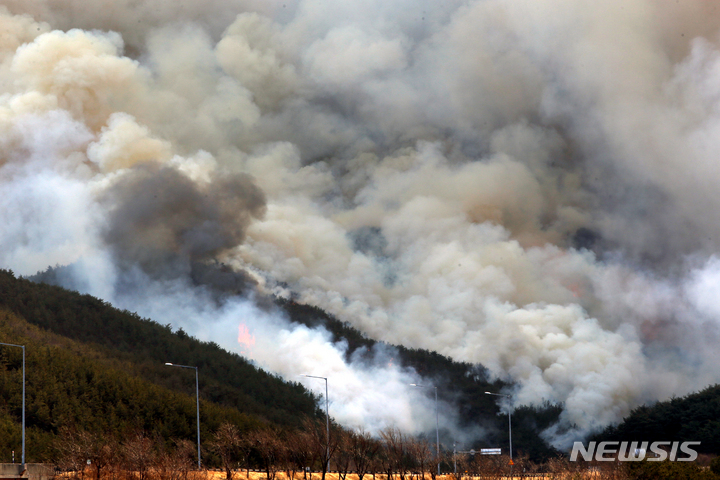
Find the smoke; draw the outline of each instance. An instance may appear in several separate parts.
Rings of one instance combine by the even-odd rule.
[[[564,403],[560,424],[545,433],[557,446],[622,419],[637,404],[682,395],[717,381],[719,211],[717,159],[720,134],[720,38],[718,14],[711,2],[615,1],[587,5],[569,1],[332,2],[332,7],[318,0],[182,2],[147,0],[137,2],[10,0],[0,10],[0,264],[27,275],[51,265],[67,265],[65,283],[236,350],[241,323],[256,342],[245,354],[294,381],[301,373],[329,377],[343,397],[332,397],[331,414],[346,424],[364,423],[376,428],[395,423],[410,431],[432,426],[433,405],[408,384],[425,381],[387,363],[388,352],[377,351],[372,366],[352,359],[322,331],[290,326],[278,314],[256,309],[250,300],[218,299],[212,289],[290,295],[331,312],[372,338],[432,350],[462,361],[483,363],[494,377],[516,383],[512,404]]]
[[[156,272],[163,270],[160,264],[170,261],[167,257],[179,257],[197,261],[210,259],[223,250],[243,242],[246,226],[252,218],[261,217],[265,204],[264,196],[247,175],[227,175],[214,179],[206,185],[199,186],[175,168],[148,163],[131,170],[111,186],[101,200],[102,205],[107,205],[109,224],[104,236],[105,241],[122,261],[141,266],[147,271]]]

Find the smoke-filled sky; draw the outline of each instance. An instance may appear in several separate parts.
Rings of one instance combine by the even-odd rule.
[[[558,446],[623,418],[635,405],[693,391],[720,380],[716,345],[720,337],[720,10],[714,2],[522,0],[507,1],[147,0],[5,0],[0,8],[0,266],[27,276],[55,265],[67,266],[65,283],[244,354],[295,382],[301,372],[331,378],[331,413],[344,424],[381,428],[392,423],[412,432],[433,426],[433,407],[427,395],[406,384],[425,380],[391,365],[379,350],[375,367],[346,360],[324,331],[290,326],[279,314],[256,308],[248,297],[220,301],[198,282],[198,266],[220,262],[256,282],[259,294],[275,293],[319,306],[377,340],[438,351],[457,360],[484,364],[495,377],[515,383],[514,405],[563,401],[562,422],[546,434]],[[325,386],[308,379],[307,386],[321,393]]]

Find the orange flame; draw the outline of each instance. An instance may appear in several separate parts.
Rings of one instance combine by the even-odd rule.
[[[248,328],[245,324],[241,323],[238,330],[238,343],[244,348],[240,349],[245,353],[249,353],[252,352],[252,348],[255,344],[255,338],[250,332]]]

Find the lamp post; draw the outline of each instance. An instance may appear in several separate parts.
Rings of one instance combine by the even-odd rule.
[[[21,468],[24,472],[25,468],[25,345],[20,345],[5,343],[0,343],[0,345],[10,346],[22,348],[22,353],[23,357],[22,364],[22,378],[23,382],[22,387],[22,443],[21,464]]]
[[[509,446],[510,462],[511,468],[513,465],[512,446],[512,442],[511,419],[511,412],[509,408],[508,410],[509,432]],[[511,398],[511,395],[504,394],[500,394],[489,392],[485,392],[485,394],[490,395]]]
[[[198,366],[192,366],[180,365],[167,362],[164,366],[170,366],[182,368],[194,369],[196,378],[196,403],[197,435],[197,442],[198,464],[198,470],[202,469],[201,468],[201,458],[200,435],[200,424],[199,401],[199,393],[198,370]]]
[[[420,388],[434,388],[435,392],[435,399],[436,421],[436,457],[438,465],[438,475],[440,475],[440,459],[439,436],[439,424],[438,401],[438,390],[436,386],[428,386],[416,384],[409,384],[412,386]]]
[[[326,457],[327,461],[326,470],[329,471],[329,460],[330,462],[329,453],[330,440],[329,425],[329,412],[328,389],[328,381],[327,377],[316,376],[304,374],[299,375],[301,376],[311,378],[316,378],[325,380],[326,388],[326,426],[327,430],[326,445]]]

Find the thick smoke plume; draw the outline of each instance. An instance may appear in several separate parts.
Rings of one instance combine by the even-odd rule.
[[[223,344],[294,380],[302,373],[330,376],[345,393],[334,399],[331,413],[347,424],[364,422],[376,428],[395,423],[409,430],[432,426],[432,406],[406,384],[420,381],[413,372],[392,368],[378,350],[374,367],[347,360],[325,332],[296,328],[245,300],[217,301],[206,266],[220,262],[262,293],[288,294],[331,312],[375,339],[437,351],[458,360],[483,363],[495,377],[514,382],[513,404],[564,403],[561,423],[546,433],[559,446],[620,419],[640,403],[684,394],[720,380],[717,354],[720,271],[720,168],[720,13],[712,2],[645,0],[580,3],[567,0],[385,1],[103,1],[5,0],[0,17],[0,265],[28,275],[52,265],[67,265],[65,283]],[[237,344],[238,328],[256,339],[252,347]],[[368,385],[385,385],[383,396],[367,395]]]
[[[107,206],[109,225],[105,232],[104,239],[118,257],[133,265],[143,266],[146,271],[155,272],[162,271],[161,264],[177,257],[192,260],[208,260],[224,250],[242,243],[247,223],[253,218],[261,216],[265,203],[264,195],[252,182],[250,176],[226,174],[205,185],[198,185],[176,169],[149,164],[144,164],[131,170],[108,189],[101,202]]]

